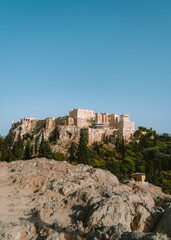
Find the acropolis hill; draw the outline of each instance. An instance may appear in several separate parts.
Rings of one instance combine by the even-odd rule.
[[[115,143],[116,138],[122,139],[129,140],[131,136],[135,130],[135,123],[129,120],[129,115],[120,115],[120,119],[117,114],[99,113],[95,113],[94,111],[87,109],[88,110],[78,108],[73,110],[69,111],[69,115],[64,116],[57,118],[47,118],[44,120],[39,120],[31,117],[29,118],[24,118],[19,122],[13,123],[8,135],[12,146],[17,139],[19,135],[23,138],[29,135],[33,141],[32,141],[34,145],[35,141],[39,142],[41,141],[42,133],[44,133],[45,140],[49,140],[53,143],[51,147],[53,151],[58,152],[67,153],[68,150],[72,141],[78,144],[79,140],[81,131],[84,131],[87,137],[88,145],[90,146],[95,142],[99,142],[108,139],[111,143]]]

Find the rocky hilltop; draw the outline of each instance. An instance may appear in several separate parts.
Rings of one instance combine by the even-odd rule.
[[[146,239],[167,240],[171,235],[171,197],[163,193],[160,188],[150,184],[147,186],[130,179],[124,180],[121,184],[116,177],[107,171],[84,165],[78,165],[74,166],[64,162],[58,162],[53,160],[41,159],[37,159],[39,158],[26,161],[17,161],[9,163],[4,162],[0,162],[0,239],[7,240],[37,240],[41,239],[52,240],[77,240],[86,239],[90,240],[107,239],[133,240],[138,239],[144,240]]]
[[[78,108],[70,111],[68,115],[62,117],[56,118],[47,118],[43,120],[39,120],[31,117],[29,118],[24,118],[20,121],[16,123],[13,123],[8,135],[11,146],[14,146],[14,144],[17,140],[19,136],[26,141],[29,139],[31,142],[32,146],[34,146],[36,142],[40,143],[42,138],[42,132],[44,135],[44,139],[51,142],[51,147],[53,152],[60,152],[64,154],[67,154],[72,142],[78,144],[80,136],[80,132],[83,130],[87,139],[88,145],[92,145],[95,142],[101,142],[107,138],[110,142],[115,143],[115,137],[127,140],[131,137],[135,130],[135,123],[129,120],[129,115],[121,115],[119,120],[119,116],[115,114],[101,113],[95,113],[94,111],[87,109],[88,110]]]

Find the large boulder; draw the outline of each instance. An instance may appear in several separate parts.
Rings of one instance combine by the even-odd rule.
[[[164,233],[170,236],[171,238],[171,203],[166,209],[156,228],[155,231],[157,232]]]
[[[119,223],[126,227],[127,231],[131,231],[131,223],[133,219],[133,211],[134,211],[131,205],[125,201],[125,199],[120,196],[115,195],[109,198],[103,198],[95,204],[91,204],[94,206],[91,210],[88,215],[88,225],[92,227],[93,228],[100,228],[106,226],[115,226]]]
[[[37,238],[36,229],[33,223],[30,222],[26,220],[24,220],[16,223],[12,222],[13,223],[8,223],[8,224],[1,221],[0,224],[0,239],[5,240],[31,240],[29,239],[36,240]]]

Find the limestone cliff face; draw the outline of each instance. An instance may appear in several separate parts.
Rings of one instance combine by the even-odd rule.
[[[77,145],[79,141],[81,128],[74,125],[67,125],[67,124],[64,119],[53,119],[49,118],[44,120],[39,120],[31,118],[27,118],[23,119],[19,122],[12,125],[12,127],[9,132],[8,137],[12,147],[19,136],[24,139],[31,139],[33,145],[36,141],[39,143],[41,142],[42,134],[43,132],[44,138],[44,139],[51,142],[51,145],[52,151],[67,154],[69,147],[70,149],[71,141],[74,141]]]
[[[76,126],[64,126],[58,125],[56,129],[56,144],[52,145],[51,147],[54,153],[55,152],[60,152],[66,154],[67,154],[68,150],[69,149],[71,145],[71,141],[75,142],[77,144],[79,143],[81,128]]]
[[[46,122],[46,120],[40,120],[32,118],[23,118],[25,119],[20,119],[22,120],[16,123],[13,123],[11,128],[8,134],[8,137],[10,141],[11,145],[13,145],[16,140],[17,142],[18,137],[20,136],[22,138],[27,134],[28,134],[32,137],[36,138],[40,135],[41,131],[45,128]]]
[[[78,165],[74,166],[64,162],[58,162],[53,160],[41,159],[37,159],[39,158],[26,161],[17,161],[9,163],[4,162],[0,162],[0,239],[7,240],[34,240],[38,239],[57,240],[81,240],[85,239],[90,240],[105,239],[131,240],[136,239],[147,240],[167,240],[171,235],[170,227],[171,211],[171,197],[163,193],[160,188],[152,185],[146,186],[133,180],[126,180],[120,183],[116,176],[107,171],[84,165]]]

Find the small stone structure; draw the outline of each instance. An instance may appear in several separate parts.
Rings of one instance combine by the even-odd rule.
[[[145,173],[140,173],[138,172],[131,175],[131,176],[135,181],[144,182],[145,182],[146,177]]]

